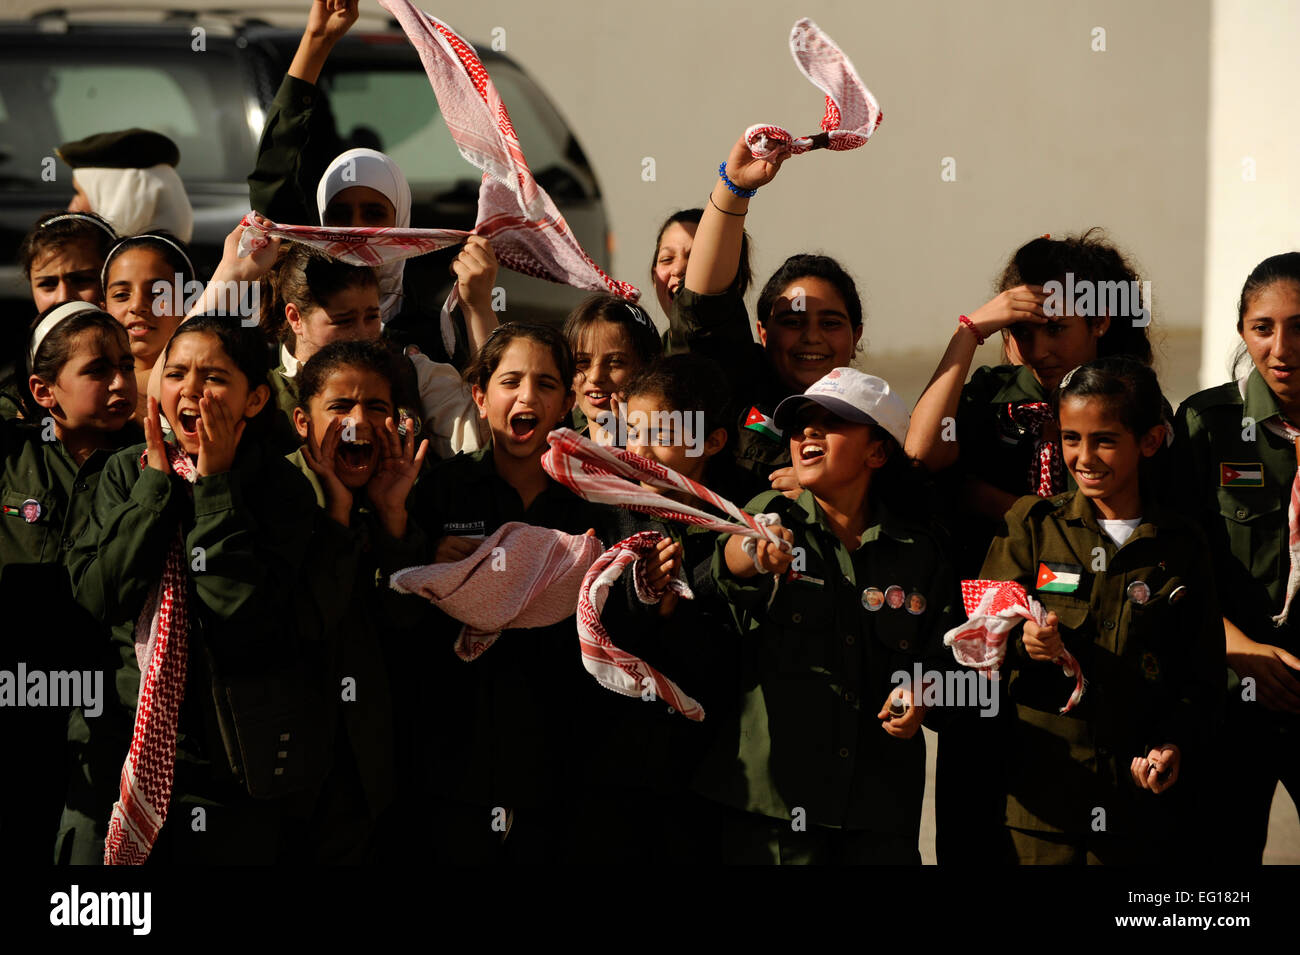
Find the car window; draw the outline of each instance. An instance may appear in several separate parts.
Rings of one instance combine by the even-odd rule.
[[[158,49],[60,48],[56,57],[50,49],[28,52],[7,49],[0,61],[0,90],[4,90],[4,107],[0,111],[0,184],[67,193],[71,170],[61,162],[55,164],[55,183],[43,175],[42,161],[61,143],[98,133],[137,126],[161,132],[176,141],[182,157],[177,171],[186,182],[242,182],[252,165],[254,147],[239,62],[214,50],[196,53],[186,46],[174,52]]]
[[[477,181],[478,173],[470,163],[461,157],[441,116],[426,74],[418,66],[397,70],[347,64],[324,76],[321,82],[329,98],[339,135],[347,142],[378,149],[392,157],[407,175],[414,188],[464,179]],[[531,169],[537,175],[556,166],[567,166],[564,153],[569,133],[543,100],[540,104],[531,82],[517,70],[498,60],[489,66],[492,79],[505,103]]]

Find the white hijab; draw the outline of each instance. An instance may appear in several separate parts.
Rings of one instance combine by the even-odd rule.
[[[106,219],[121,237],[152,231],[166,230],[188,244],[193,235],[193,210],[182,182],[174,167],[165,163],[146,168],[119,168],[81,167],[73,170],[74,180],[85,194],[93,211]]]
[[[410,228],[411,194],[409,185],[399,166],[386,154],[367,148],[354,148],[341,154],[333,160],[320,180],[317,191],[318,215],[323,226],[326,207],[331,199],[344,189],[356,186],[365,186],[376,190],[389,199],[396,211],[395,227]],[[402,302],[404,266],[404,260],[382,265],[376,269],[379,281],[381,320],[384,325],[399,312]]]

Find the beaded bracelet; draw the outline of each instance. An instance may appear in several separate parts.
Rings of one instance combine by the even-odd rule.
[[[733,184],[725,173],[726,161],[719,164],[719,175],[721,179],[728,188],[734,194],[742,198],[751,198],[757,194],[758,189],[743,189]]]
[[[959,322],[973,333],[977,340],[977,345],[983,345],[987,339],[977,329],[972,321],[966,315],[959,315]]]

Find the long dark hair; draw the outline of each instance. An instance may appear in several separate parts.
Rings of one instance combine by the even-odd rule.
[[[658,230],[652,251],[652,256],[649,266],[649,273],[652,279],[657,262],[659,249],[665,232],[673,224],[698,225],[702,218],[704,209],[698,207],[674,212],[665,219]],[[751,241],[747,231],[743,231],[738,269],[735,281],[732,286],[736,293],[742,296],[747,292],[752,282]]]
[[[1268,287],[1281,282],[1290,282],[1300,287],[1300,252],[1294,251],[1275,255],[1265,259],[1254,268],[1244,283],[1238,303],[1238,316],[1236,328],[1239,334],[1243,331],[1244,317],[1253,299]],[[1239,377],[1242,360],[1249,356],[1244,341],[1238,347],[1232,359],[1232,373],[1234,378]]]
[[[817,254],[798,254],[789,257],[768,280],[761,291],[757,304],[757,319],[764,324],[771,319],[776,302],[787,287],[798,279],[811,277],[825,280],[834,287],[843,299],[853,328],[857,329],[863,325],[863,310],[855,282],[836,260],[828,256]]]

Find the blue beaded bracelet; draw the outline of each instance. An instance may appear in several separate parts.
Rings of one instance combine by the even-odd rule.
[[[729,180],[725,171],[726,163],[725,161],[719,164],[719,175],[721,179],[731,192],[741,198],[751,198],[757,194],[758,189],[744,189],[737,186]]]

